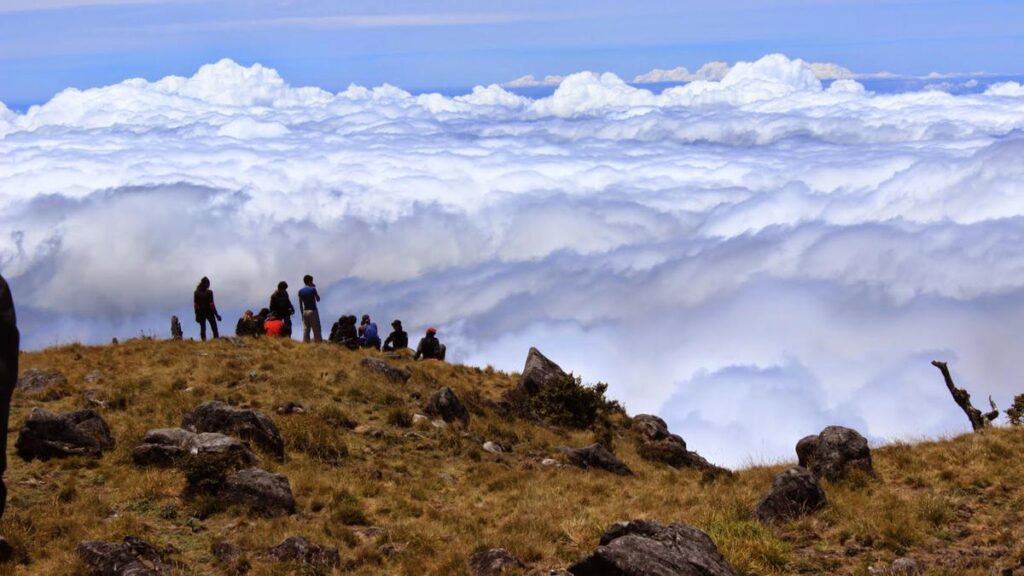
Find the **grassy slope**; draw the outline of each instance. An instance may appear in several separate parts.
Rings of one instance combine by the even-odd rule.
[[[118,540],[128,533],[179,549],[190,574],[219,574],[210,551],[212,544],[227,538],[248,549],[266,548],[295,533],[340,547],[346,571],[359,574],[467,574],[466,558],[478,547],[502,546],[539,568],[559,568],[593,548],[602,530],[613,521],[638,517],[687,522],[706,530],[742,574],[862,574],[905,553],[925,562],[931,574],[989,574],[1022,558],[1024,490],[1021,481],[1024,430],[1000,429],[935,443],[890,446],[874,451],[880,481],[825,486],[832,505],[822,513],[771,530],[747,519],[780,467],[756,467],[741,471],[734,479],[702,484],[701,474],[646,463],[636,455],[628,430],[619,430],[615,449],[638,475],[625,479],[602,472],[543,468],[538,460],[555,455],[559,446],[589,444],[591,436],[503,418],[484,406],[517,382],[513,374],[431,362],[391,361],[409,367],[414,377],[406,385],[394,385],[358,365],[365,353],[265,339],[240,348],[227,341],[211,343],[134,341],[108,347],[67,346],[24,355],[23,367],[56,368],[69,377],[68,396],[51,401],[14,396],[7,479],[11,498],[1,530],[21,552],[20,564],[0,568],[0,573],[76,574],[75,545],[86,539]],[[264,467],[288,475],[301,512],[292,518],[262,520],[232,510],[196,520],[197,505],[178,498],[184,481],[178,471],[134,468],[129,455],[147,429],[179,425],[183,413],[209,398],[261,408],[277,422],[289,448],[283,465],[264,457]],[[33,405],[61,411],[85,407],[84,387],[125,407],[101,411],[117,437],[118,447],[98,461],[85,459],[24,463],[12,451],[17,431]],[[421,429],[422,438],[406,438],[407,429],[391,424],[395,411],[414,412],[441,384],[453,387],[474,412],[467,437],[459,430]],[[362,435],[337,424],[342,415],[385,431],[381,439]],[[515,444],[512,454],[493,456],[478,448],[485,439]],[[305,415],[278,416],[272,407],[295,400],[310,409]],[[293,568],[253,560],[253,574],[285,574]],[[84,384],[84,375],[97,369],[106,376],[97,384]],[[382,529],[367,536],[366,525]]]

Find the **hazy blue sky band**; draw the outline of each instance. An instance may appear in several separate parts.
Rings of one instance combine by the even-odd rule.
[[[83,88],[114,83],[127,77],[159,78],[169,74],[189,75],[201,65],[227,56],[243,63],[259,62],[277,69],[295,85],[314,85],[338,91],[350,84],[378,85],[386,82],[411,89],[457,87],[504,82],[523,75],[565,74],[581,70],[611,71],[628,78],[655,68],[696,67],[709,60],[753,60],[766,53],[782,52],[811,61],[832,61],[858,71],[886,71],[920,75],[934,71],[1018,73],[1024,49],[1019,23],[1024,21],[1024,3],[1009,1],[816,0],[685,2],[659,0],[625,3],[602,0],[457,2],[449,1],[346,2],[343,8],[334,2],[194,1],[0,0],[0,101],[13,105],[42,102],[67,86]]]

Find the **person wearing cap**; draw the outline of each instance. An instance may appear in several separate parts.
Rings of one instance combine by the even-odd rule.
[[[401,321],[397,319],[391,323],[393,330],[386,339],[383,344],[383,351],[394,351],[408,348],[408,334],[403,330]]]
[[[303,323],[303,342],[311,342],[310,333],[313,332],[313,337],[316,343],[322,342],[322,332],[320,319],[317,304],[321,300],[311,275],[306,275],[303,280],[305,286],[297,292],[300,306],[300,312]]]
[[[292,330],[291,319],[295,312],[294,307],[287,292],[288,285],[284,280],[278,283],[278,289],[270,296],[269,310],[274,318],[282,321],[282,329],[279,336],[291,337]]]
[[[0,275],[0,436],[0,486],[0,518],[2,518],[5,508],[7,491],[2,478],[7,466],[7,439],[11,400],[18,378],[20,339],[13,300],[6,280]],[[0,536],[0,561],[5,561],[11,555],[11,547],[4,538]]]
[[[196,322],[200,324],[200,332],[201,340],[205,341],[207,337],[206,327],[208,322],[214,339],[219,338],[218,325],[218,321],[223,321],[217,310],[213,292],[210,288],[211,283],[208,277],[203,277],[200,281],[194,293],[194,305]]]
[[[436,336],[437,331],[436,328],[431,327],[427,329],[426,334],[420,341],[414,356],[414,360],[427,359],[434,359],[444,361],[446,354],[446,346],[440,343]]]
[[[360,336],[359,340],[360,346],[366,348],[374,348],[380,351],[381,343],[378,330],[376,323],[372,322],[368,314],[363,314],[359,331]]]

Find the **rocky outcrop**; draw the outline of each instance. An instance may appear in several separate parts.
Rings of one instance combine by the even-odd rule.
[[[468,411],[451,388],[446,386],[442,388],[434,394],[424,408],[427,415],[437,417],[448,423],[459,421],[468,426],[470,416]]]
[[[703,470],[725,470],[711,464],[696,452],[689,451],[685,442],[680,436],[670,433],[664,420],[654,415],[643,414],[635,416],[632,420],[632,427],[637,433],[637,452],[644,459],[668,465],[677,468],[695,468]]]
[[[284,458],[284,442],[278,429],[271,419],[257,410],[233,407],[221,401],[209,401],[203,403],[182,418],[182,428],[195,432],[215,432],[239,437],[252,442],[268,453],[279,459]]]
[[[775,477],[771,490],[757,506],[755,512],[755,517],[763,523],[774,523],[789,520],[819,510],[827,505],[827,498],[814,475],[804,468],[798,466],[786,470]]]
[[[19,456],[26,461],[34,459],[44,460],[74,456],[100,457],[103,451],[113,448],[115,443],[114,438],[107,424],[99,414],[91,409],[65,413],[54,413],[35,407],[19,432],[15,446]]]
[[[830,481],[836,481],[846,477],[851,471],[858,470],[874,477],[871,454],[866,438],[853,429],[837,426],[828,426],[819,435],[805,437],[797,443],[796,450],[800,466],[805,467],[818,478]]]
[[[469,565],[473,576],[500,576],[504,574],[520,573],[527,568],[525,564],[513,556],[509,551],[502,548],[481,550],[474,553],[469,560]]]
[[[55,400],[69,395],[67,388],[68,381],[64,374],[56,370],[28,368],[22,371],[16,385],[16,391],[20,394],[42,400]]]
[[[136,537],[127,536],[122,543],[115,543],[96,541],[88,541],[80,543],[77,549],[78,555],[90,576],[156,576],[170,572],[171,566],[165,559],[163,554],[146,542]]]
[[[528,355],[518,386],[521,391],[531,396],[540,392],[550,380],[564,378],[568,376],[559,365],[547,358],[537,348],[530,348]]]
[[[385,361],[375,358],[365,358],[361,360],[361,365],[371,371],[380,374],[393,383],[400,384],[407,382],[412,376],[411,372],[405,369],[396,367]]]
[[[275,517],[293,514],[296,510],[296,505],[289,481],[284,475],[274,474],[258,468],[248,468],[227,477],[217,492],[217,496],[227,505],[244,505],[255,513],[265,517]]]
[[[290,536],[278,545],[267,550],[265,555],[278,561],[295,563],[322,568],[332,568],[340,565],[340,554],[338,549],[334,547],[328,547],[315,544],[300,536]]]
[[[735,576],[737,572],[722,556],[711,539],[704,532],[684,524],[663,525],[657,522],[641,520],[619,523],[609,528],[601,538],[599,547],[591,554],[569,567],[568,572],[575,576]]]
[[[201,459],[215,460],[224,464],[239,467],[255,464],[259,459],[242,440],[219,433],[194,433],[181,428],[151,430],[147,432],[142,444],[134,449],[132,455],[133,462],[140,466],[174,466],[186,457]]]
[[[582,448],[563,448],[562,452],[569,463],[583,469],[595,468],[602,469],[618,475],[633,475],[632,470],[600,443],[596,443]]]

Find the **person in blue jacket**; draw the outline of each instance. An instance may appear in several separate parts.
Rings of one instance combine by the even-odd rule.
[[[372,322],[369,315],[363,315],[360,328],[360,346],[366,348],[373,348],[379,351],[381,346],[381,341],[376,323]]]

